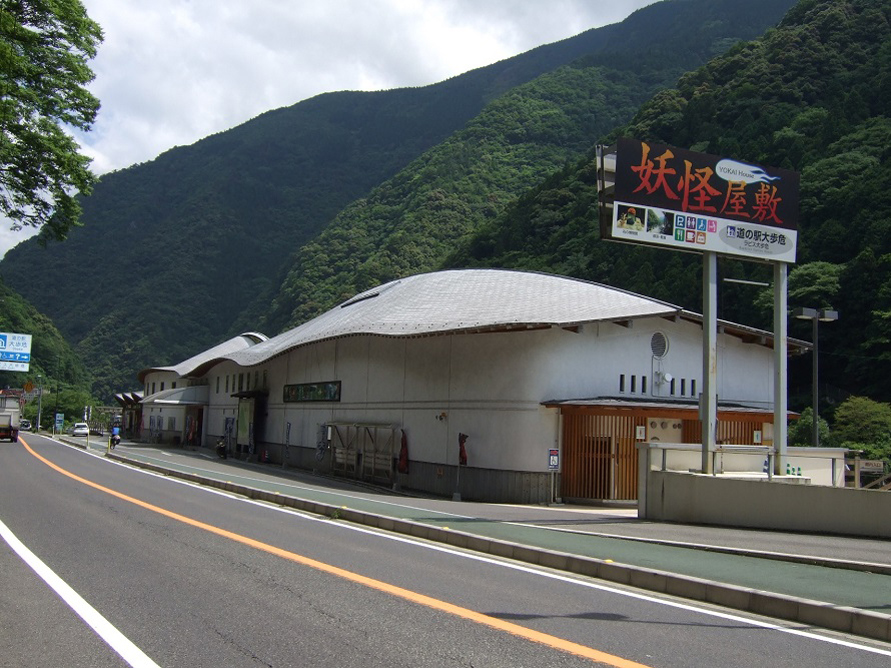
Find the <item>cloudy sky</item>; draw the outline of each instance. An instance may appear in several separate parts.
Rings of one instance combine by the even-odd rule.
[[[105,38],[91,66],[97,77],[90,87],[103,104],[91,133],[77,136],[85,153],[94,159],[93,170],[99,174],[150,160],[173,146],[191,144],[208,135],[234,127],[270,109],[287,106],[324,92],[343,90],[375,90],[430,84],[590,29],[618,21],[656,0],[82,0],[90,16],[102,26]],[[25,236],[8,232],[0,228],[0,255]]]

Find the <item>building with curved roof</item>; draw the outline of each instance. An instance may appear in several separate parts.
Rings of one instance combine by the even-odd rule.
[[[236,455],[284,462],[366,480],[483,500],[530,502],[551,501],[555,495],[574,498],[633,499],[636,495],[636,443],[642,439],[699,442],[698,401],[702,369],[702,317],[667,303],[600,284],[541,273],[487,269],[463,269],[410,276],[367,290],[300,326],[270,338],[249,334],[241,343],[227,342],[174,366],[149,369],[139,375],[146,386],[144,403],[164,425],[170,409],[158,395],[160,374],[179,374],[207,387],[206,405],[202,409],[200,440],[207,444],[225,437]],[[721,322],[718,381],[721,438],[727,442],[771,441],[773,389],[772,337],[769,332]],[[559,474],[549,468],[558,452]]]

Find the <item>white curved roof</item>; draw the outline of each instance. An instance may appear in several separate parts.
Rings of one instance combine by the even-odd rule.
[[[360,334],[405,337],[461,332],[503,330],[542,326],[571,326],[591,322],[620,320],[680,313],[680,307],[610,287],[576,279],[540,273],[490,269],[461,269],[416,275],[396,280],[364,292],[306,323],[260,343],[222,356],[242,366],[254,366],[294,348],[323,340]]]
[[[257,344],[268,339],[265,335],[254,332],[245,332],[175,365],[162,367],[153,367],[141,370],[138,375],[139,382],[143,383],[146,375],[151,372],[173,372],[179,377],[184,377],[193,374],[203,365],[209,362],[223,358],[227,355]]]

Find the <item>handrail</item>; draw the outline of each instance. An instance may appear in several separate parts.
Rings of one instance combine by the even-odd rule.
[[[862,489],[870,489],[877,486],[881,490],[887,490],[891,489],[891,472],[882,477],[875,480],[867,485],[863,486]]]

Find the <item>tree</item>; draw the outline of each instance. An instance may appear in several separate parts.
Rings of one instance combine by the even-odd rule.
[[[788,430],[787,441],[789,446],[800,447],[805,447],[813,445],[813,425],[814,419],[812,407],[807,407],[802,411],[799,419],[791,421],[788,426]],[[828,441],[830,434],[828,423],[822,417],[818,417],[819,434],[821,443],[825,443]]]
[[[891,405],[875,401],[865,397],[857,396],[851,396],[837,407],[834,418],[834,437],[837,442],[842,445],[846,443],[868,443],[887,442],[891,433]]]
[[[41,238],[65,239],[71,226],[78,226],[81,209],[75,196],[90,193],[95,179],[89,168],[91,159],[79,153],[79,146],[67,129],[89,130],[99,109],[99,101],[84,87],[95,77],[87,65],[103,38],[100,26],[89,18],[80,0],[4,0],[0,5],[0,212],[11,220],[13,229],[18,230],[25,226],[42,227]]]

